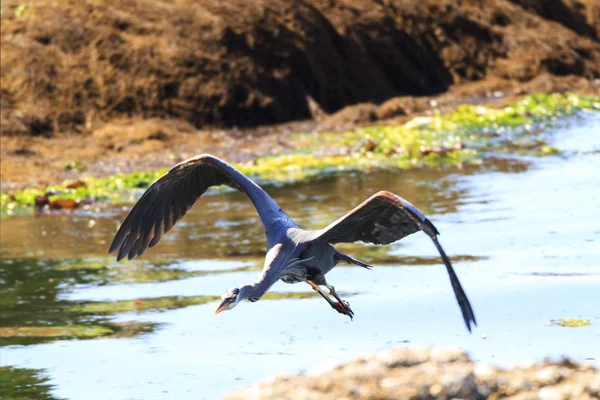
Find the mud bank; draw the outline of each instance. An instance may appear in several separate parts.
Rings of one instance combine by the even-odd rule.
[[[600,76],[600,46],[597,35],[597,8],[592,1],[559,1],[561,7],[548,7],[538,1],[506,0],[456,2],[452,0],[332,1],[315,0],[290,2],[281,0],[245,1],[177,1],[147,0],[135,2],[99,1],[56,2],[44,0],[28,3],[13,1],[2,2],[2,109],[1,122],[3,135],[51,136],[61,132],[90,133],[109,120],[126,117],[179,119],[197,127],[249,127],[312,118],[318,110],[329,114],[356,103],[381,103],[397,96],[416,96],[440,94],[466,83],[498,80],[525,83],[543,76],[558,77],[579,76],[588,82]]]
[[[280,0],[218,2],[148,0],[136,2],[102,1],[53,2],[45,0],[26,3],[10,0],[2,2],[1,80],[1,180],[4,193],[27,187],[46,187],[83,174],[98,177],[124,172],[158,170],[198,153],[209,152],[232,161],[245,162],[264,156],[289,152],[286,137],[291,133],[327,131],[340,132],[367,125],[400,124],[415,116],[449,112],[461,104],[503,106],[529,93],[572,92],[580,94],[600,94],[599,6],[592,0],[563,0],[552,4],[534,0],[496,0],[485,2],[440,0],[348,1],[312,1],[288,2]]]
[[[434,168],[460,168],[464,165],[481,163],[489,155],[505,154],[529,156],[544,156],[560,154],[560,150],[547,143],[539,134],[570,117],[585,117],[600,110],[600,97],[569,94],[539,94],[527,96],[522,100],[501,108],[461,105],[452,113],[415,118],[403,124],[377,125],[337,133],[327,132],[296,133],[276,136],[278,152],[272,147],[269,153],[257,154],[238,152],[236,157],[225,157],[237,168],[261,184],[288,184],[326,176],[344,171],[365,172],[376,170],[394,171],[425,167]],[[34,203],[38,213],[46,205],[51,209],[70,209],[95,206],[100,200],[103,204],[134,200],[137,193],[166,172],[159,161],[174,163],[195,154],[188,148],[174,157],[158,160],[155,153],[149,151],[144,159],[159,162],[158,166],[142,172],[140,163],[128,164],[137,172],[119,173],[104,178],[95,178],[86,171],[90,167],[97,169],[103,163],[91,157],[68,161],[63,170],[78,179],[44,186],[26,186],[21,190],[10,190],[4,181],[0,198],[2,216],[32,211]],[[120,154],[130,162],[136,161],[131,150],[136,148],[142,150],[147,146],[162,143],[155,137],[168,136],[156,124],[148,123],[120,129],[104,129],[103,134],[105,148],[121,146],[128,149]],[[24,169],[18,162],[13,164],[3,159],[3,180],[6,172],[25,173],[19,185],[26,183],[31,173],[31,167]],[[265,144],[272,140],[264,137],[258,142]],[[114,157],[106,165],[115,168]],[[117,134],[124,133],[125,138]]]

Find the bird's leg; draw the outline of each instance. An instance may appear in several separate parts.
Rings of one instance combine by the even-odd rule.
[[[332,308],[342,314],[348,315],[352,320],[354,315],[353,311],[348,306],[347,302],[343,302],[339,303],[330,299],[328,295],[313,281],[307,280],[306,282],[327,301]]]
[[[335,290],[335,289],[332,285],[326,284],[326,286],[329,290],[329,294],[333,296],[337,301],[345,307],[350,314],[352,314],[351,319],[354,314],[350,306],[348,301],[341,299]]]
[[[305,281],[317,292],[329,303],[331,307],[341,312],[338,308],[337,303],[331,300],[328,295],[324,292],[322,290],[319,285],[309,280]]]

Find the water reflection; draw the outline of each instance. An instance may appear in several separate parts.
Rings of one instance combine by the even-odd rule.
[[[119,327],[109,317],[122,312],[174,309],[218,300],[221,291],[230,285],[219,287],[209,293],[200,291],[187,295],[159,295],[156,284],[222,274],[252,273],[246,279],[251,279],[261,269],[265,248],[263,228],[251,203],[241,194],[232,192],[207,197],[192,210],[160,244],[146,253],[143,258],[119,265],[104,253],[119,223],[130,209],[123,207],[100,216],[62,213],[54,213],[40,217],[26,216],[4,220],[2,226],[2,260],[0,264],[2,297],[0,340],[3,344],[29,344],[45,342],[58,338],[90,338],[108,335],[129,335],[151,331],[152,325]],[[462,177],[490,171],[515,173],[526,171],[529,163],[501,158],[488,160],[484,165],[468,167],[461,171],[433,170],[406,171],[400,174],[381,173],[345,175],[318,180],[312,184],[270,188],[269,192],[300,225],[309,228],[320,228],[341,216],[369,195],[384,188],[400,194],[421,207],[426,214],[456,214],[459,208],[468,204],[486,204],[488,200],[469,195],[469,186],[462,183]],[[402,247],[402,242],[392,248],[367,245],[341,245],[345,251],[372,264],[412,266],[438,265],[438,255],[427,256],[399,254],[397,249]],[[112,301],[92,302],[70,296],[71,292],[86,288],[103,288],[107,286],[118,286],[125,299],[111,297]],[[481,255],[454,255],[455,262],[474,262],[487,258]],[[292,290],[286,298],[314,297],[312,293],[296,293]],[[155,284],[141,291],[127,289],[132,284]],[[200,263],[188,261],[199,258],[207,260]],[[286,294],[276,293],[274,298],[285,298]]]
[[[474,202],[486,203],[489,199],[473,198],[469,194],[469,186],[464,184],[464,177],[492,171],[506,173],[526,172],[530,162],[503,158],[494,158],[486,161],[483,165],[466,167],[460,170],[410,170],[395,174],[383,173],[360,174],[356,173],[320,179],[308,185],[298,184],[281,187],[270,187],[268,191],[298,224],[308,229],[321,228],[340,217],[375,192],[384,189],[397,193],[417,205],[426,215],[456,213],[461,206]],[[264,256],[265,244],[263,228],[252,204],[241,193],[231,192],[207,197],[195,206],[159,244],[144,255],[144,259],[161,258],[163,263],[184,259],[231,258],[258,259]],[[126,206],[98,216],[81,212],[74,215],[68,212],[56,212],[39,217],[27,216],[5,219],[1,225],[1,237],[2,253],[5,258],[26,256],[50,259],[103,257],[120,223],[128,213],[130,207]]]
[[[0,302],[1,306],[0,315],[2,322],[0,329],[0,345],[20,344],[24,345],[41,343],[63,338],[92,338],[107,335],[114,335],[122,337],[151,331],[155,324],[118,324],[96,313],[85,310],[77,312],[72,302],[61,300],[60,295],[77,285],[102,285],[111,281],[107,268],[99,268],[97,262],[91,260],[89,264],[80,260],[76,261],[80,268],[63,268],[64,265],[72,265],[76,263],[62,264],[57,261],[26,258],[6,260],[4,256],[0,262],[1,281],[0,286],[1,295]]]
[[[20,368],[6,367],[2,366],[0,369],[0,398],[5,399],[25,399],[48,400],[58,400],[58,398],[53,396],[50,392],[53,386],[49,383],[49,379],[46,375],[43,370],[35,370]]]

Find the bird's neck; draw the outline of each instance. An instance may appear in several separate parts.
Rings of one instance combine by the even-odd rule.
[[[244,285],[240,290],[242,295],[244,299],[246,299],[251,302],[258,301],[271,286],[267,281],[264,280],[260,281],[260,280],[248,285]]]
[[[276,244],[276,236],[278,232],[277,228],[298,227],[270,196],[257,184],[242,173],[226,163],[219,161],[222,168],[225,168],[227,173],[234,182],[234,186],[247,195],[254,204],[264,226],[267,239],[267,245],[269,249]]]

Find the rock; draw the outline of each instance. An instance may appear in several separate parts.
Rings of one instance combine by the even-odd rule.
[[[323,123],[319,125],[322,130],[343,130],[346,128],[354,126],[358,124],[365,124],[377,120],[376,111],[377,107],[373,104],[367,103],[363,103],[346,107],[336,113],[328,116],[323,119]]]
[[[399,348],[381,351],[367,356],[362,356],[324,372],[280,376],[236,391],[224,397],[225,400],[278,399],[310,400],[329,399],[413,399],[477,399],[490,398],[533,399],[596,399],[600,388],[600,373],[593,367],[566,360],[555,362],[546,361],[512,369],[504,370],[485,364],[475,364],[463,351],[434,348],[425,349]]]

